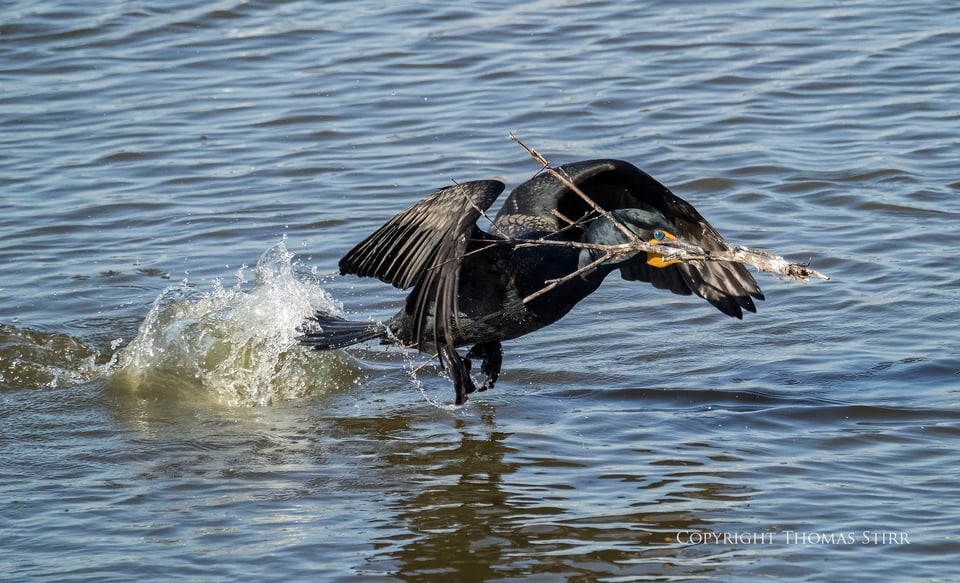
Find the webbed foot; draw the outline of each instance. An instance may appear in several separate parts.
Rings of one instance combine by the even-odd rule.
[[[486,377],[486,381],[476,390],[484,391],[493,387],[500,373],[502,365],[503,355],[502,344],[498,341],[484,342],[474,345],[467,353],[465,359],[465,364],[468,372],[472,364],[471,360],[477,358],[481,359],[481,371]]]

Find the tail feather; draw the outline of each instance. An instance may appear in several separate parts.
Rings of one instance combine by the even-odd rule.
[[[315,316],[307,320],[303,329],[304,333],[299,339],[302,345],[313,347],[317,350],[331,350],[341,348],[369,340],[386,337],[387,328],[382,323],[352,322],[337,316],[319,310]]]

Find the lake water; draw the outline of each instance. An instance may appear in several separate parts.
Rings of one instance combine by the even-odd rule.
[[[953,580],[960,575],[960,318],[960,177],[960,7],[944,2],[646,2],[485,2],[449,7],[437,2],[165,2],[65,2],[13,0],[0,8],[0,566],[4,580],[654,581],[792,579]],[[512,131],[555,163],[607,156],[635,162],[691,202],[731,241],[774,251],[828,273],[832,281],[803,284],[758,274],[767,299],[741,322],[725,317],[704,302],[613,278],[557,325],[505,345],[504,373],[495,388],[455,408],[450,382],[422,355],[374,346],[316,355],[296,346],[296,326],[314,307],[341,308],[352,319],[387,318],[404,296],[381,282],[336,275],[338,257],[396,212],[450,182],[495,177],[514,187],[539,169],[507,136]]]

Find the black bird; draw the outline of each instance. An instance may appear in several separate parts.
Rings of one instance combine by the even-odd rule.
[[[695,260],[667,261],[660,255],[643,251],[602,261],[604,250],[553,244],[524,244],[521,240],[561,241],[605,245],[628,243],[628,236],[608,219],[612,216],[645,242],[689,242],[708,252],[733,249],[691,204],[627,161],[593,160],[567,164],[556,168],[607,213],[606,217],[550,173],[539,174],[512,191],[486,232],[476,224],[505,187],[496,180],[471,181],[440,189],[396,216],[350,251],[339,262],[340,273],[376,278],[402,289],[413,288],[402,310],[385,323],[357,323],[320,311],[306,323],[301,342],[320,350],[331,350],[374,339],[404,345],[438,356],[454,382],[457,405],[478,389],[470,374],[472,361],[479,358],[485,379],[479,390],[492,388],[499,374],[503,355],[501,341],[519,337],[555,322],[596,289],[607,275],[618,269],[625,280],[644,281],[677,294],[698,294],[728,316],[742,318],[743,310],[757,311],[752,298],[763,299],[762,292],[749,272],[739,263]],[[462,358],[456,348],[473,345]]]

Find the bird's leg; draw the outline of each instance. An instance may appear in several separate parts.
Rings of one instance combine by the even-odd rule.
[[[476,391],[477,389],[469,373],[469,361],[465,362],[454,348],[444,344],[440,348],[440,358],[442,363],[448,370],[454,385],[456,395],[455,404],[460,405],[464,404],[467,400],[467,395]]]
[[[499,375],[502,366],[503,352],[501,343],[498,341],[482,342],[475,345],[467,352],[465,359],[465,363],[469,371],[471,364],[471,359],[476,358],[481,358],[481,372],[486,376],[486,380],[477,390],[484,391],[493,387]]]

